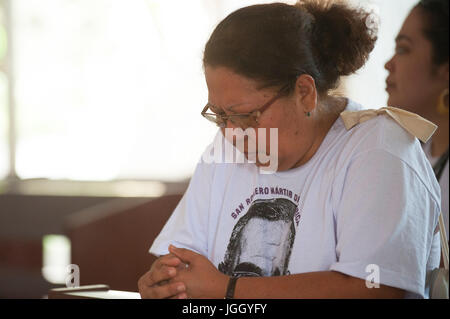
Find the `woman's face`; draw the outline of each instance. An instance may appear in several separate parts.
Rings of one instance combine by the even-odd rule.
[[[302,110],[302,106],[297,103],[294,94],[290,96],[285,96],[278,99],[263,112],[259,118],[257,127],[254,127],[256,135],[256,141],[252,141],[245,136],[243,152],[247,159],[251,150],[248,146],[249,142],[253,142],[258,146],[260,135],[258,131],[262,128],[266,129],[266,149],[257,151],[269,154],[269,150],[273,149],[270,139],[270,128],[278,128],[277,151],[278,171],[286,170],[293,167],[298,160],[299,154],[305,153],[308,148],[308,142],[311,138],[311,128]],[[258,89],[258,84],[254,81],[237,74],[226,67],[213,67],[205,66],[205,75],[208,88],[208,102],[215,107],[215,112],[229,115],[243,113],[249,113],[260,108],[278,93],[275,89]],[[226,127],[233,129],[238,128],[229,120]],[[257,160],[256,166],[266,166],[269,164],[263,164]],[[236,138],[231,143],[236,146]],[[226,136],[224,127],[221,132]]]
[[[388,106],[400,107],[426,117],[430,118],[435,109],[439,95],[448,85],[448,64],[438,67],[434,67],[432,61],[432,44],[425,36],[423,31],[424,27],[423,14],[419,8],[414,8],[405,21],[396,39],[396,48],[394,56],[386,63],[385,67],[389,72],[386,82],[386,91],[389,93]]]

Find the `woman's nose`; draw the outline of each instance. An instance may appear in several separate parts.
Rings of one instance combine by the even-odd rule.
[[[387,61],[384,67],[385,67],[385,69],[391,72],[393,71],[394,67],[393,58],[392,58],[388,61]]]

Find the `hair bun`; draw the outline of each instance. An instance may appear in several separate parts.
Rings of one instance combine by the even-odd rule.
[[[311,31],[311,41],[319,69],[323,75],[326,75],[328,83],[336,83],[340,76],[345,76],[354,73],[364,65],[374,47],[377,37],[377,17],[373,13],[367,12],[360,8],[353,8],[346,4],[340,1],[314,0],[299,0],[296,6],[306,11],[313,16],[313,23]]]

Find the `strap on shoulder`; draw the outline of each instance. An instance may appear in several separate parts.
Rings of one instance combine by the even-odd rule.
[[[411,134],[423,142],[426,143],[431,136],[433,135],[437,128],[435,124],[414,113],[393,107],[385,107],[378,109],[373,109],[357,111],[345,111],[340,114],[346,128],[348,130],[360,123],[362,123],[376,116],[383,115],[388,115],[402,127]]]

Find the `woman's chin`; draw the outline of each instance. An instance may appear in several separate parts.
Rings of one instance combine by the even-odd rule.
[[[390,94],[387,102],[387,106],[395,107],[405,109],[405,105],[406,104],[402,103],[401,99],[400,99],[393,94]]]
[[[395,97],[394,94],[390,93],[388,97],[387,104],[389,106],[395,107],[399,107],[398,102],[397,102]]]

